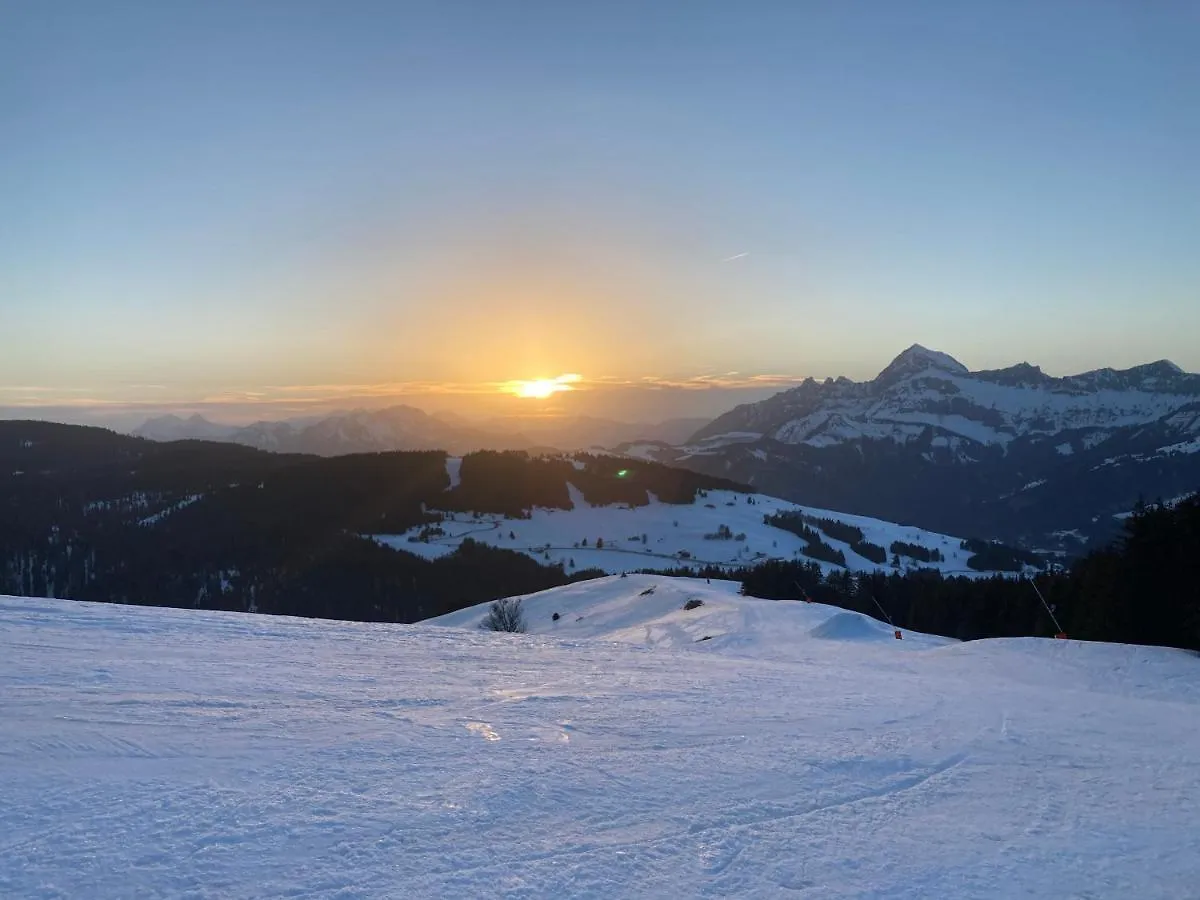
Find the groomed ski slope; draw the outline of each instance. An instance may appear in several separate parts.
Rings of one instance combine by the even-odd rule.
[[[499,635],[472,627],[482,608],[420,626],[372,625],[0,597],[0,897],[730,897],[875,898],[986,897],[1193,898],[1200,879],[1195,810],[1200,809],[1200,658],[1179,651],[1028,639],[960,644],[908,633],[898,642],[881,623],[820,605],[741,599],[730,584],[633,575],[570,586],[525,600],[535,635]],[[677,608],[693,597],[705,603],[687,614]]]

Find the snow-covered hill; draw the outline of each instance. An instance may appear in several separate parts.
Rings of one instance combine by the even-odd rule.
[[[811,640],[891,644],[896,641],[894,628],[880,620],[820,603],[764,600],[741,596],[739,582],[658,576],[641,574],[597,579],[520,597],[526,632],[568,640],[600,640],[671,649],[688,649],[760,659],[795,659],[811,652]],[[491,608],[485,603],[431,619],[426,624],[478,629]],[[920,650],[957,643],[949,638],[904,631],[894,650]]]
[[[1170,650],[1029,639],[954,643],[888,638],[881,625],[808,604],[739,599],[724,585],[628,577],[568,587],[526,600],[540,634],[498,635],[467,628],[374,625],[0,597],[0,895],[7,897],[656,897],[959,898],[1196,896],[1195,810],[1200,806],[1200,668],[1194,655]],[[687,596],[706,604],[674,618],[673,605]]]
[[[573,510],[533,508],[526,519],[490,514],[443,512],[444,519],[435,530],[419,526],[401,534],[373,536],[383,544],[431,559],[451,553],[467,539],[526,554],[543,563],[563,563],[568,570],[594,568],[610,573],[704,565],[735,567],[753,565],[770,560],[797,560],[817,562],[825,572],[838,568],[861,572],[889,568],[894,556],[900,568],[932,567],[946,574],[983,575],[967,565],[972,553],[962,547],[960,538],[874,519],[801,506],[769,496],[715,490],[702,492],[689,504],[651,503],[633,508],[626,504],[592,506],[574,486],[569,487]],[[828,545],[843,552],[845,567],[807,557],[808,541],[793,532],[766,523],[763,518],[783,511],[809,516],[808,524]],[[834,536],[817,519],[828,519],[860,530],[864,540],[886,552],[885,562],[873,562],[853,550],[851,544]],[[924,561],[890,551],[894,541],[938,552],[940,559]]]

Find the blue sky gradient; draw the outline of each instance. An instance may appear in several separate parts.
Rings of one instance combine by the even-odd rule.
[[[910,342],[943,349],[975,369],[1032,360],[1054,374],[1168,358],[1193,371],[1200,368],[1200,6],[1186,3],[1080,2],[765,3],[363,2],[62,2],[0,4],[0,322],[7,342],[0,364],[0,403],[153,402],[269,396],[412,383],[471,386],[578,371],[589,381],[672,381],[722,373],[871,377]]]

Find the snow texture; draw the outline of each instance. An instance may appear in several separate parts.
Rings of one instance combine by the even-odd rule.
[[[939,550],[945,560],[920,566],[973,577],[982,574],[966,566],[971,553],[960,548],[960,538],[861,516],[801,506],[773,497],[712,490],[688,504],[664,504],[653,499],[647,506],[590,506],[576,487],[568,485],[574,508],[570,510],[534,508],[529,519],[511,519],[500,515],[445,512],[444,536],[418,541],[421,526],[397,535],[373,535],[380,543],[431,559],[453,552],[465,538],[526,554],[545,564],[563,563],[569,568],[595,568],[612,573],[708,564],[732,567],[752,565],[773,559],[810,561],[800,553],[808,543],[795,534],[763,523],[763,517],[781,511],[798,511],[810,516],[832,519],[861,528],[865,539],[887,551],[894,540]],[[848,570],[860,572],[887,569],[854,553],[847,544],[825,535],[826,542],[844,552]],[[713,540],[722,524],[735,536],[744,535],[744,540]],[[824,572],[839,568],[829,563],[819,562]],[[912,560],[902,557],[903,564],[916,566]],[[604,544],[597,550],[597,538]]]
[[[1180,442],[1160,448],[1155,452],[1159,455],[1167,456],[1178,455],[1186,455],[1194,453],[1200,453],[1200,437],[1186,442]]]
[[[0,896],[26,897],[746,897],[853,898],[1195,897],[1199,865],[1195,827],[1200,793],[1200,665],[1194,655],[1161,649],[1030,639],[957,644],[910,634],[890,640],[884,625],[820,605],[740,599],[730,584],[631,576],[572,586],[527,598],[534,635],[497,635],[472,627],[482,608],[456,615],[467,628],[338,623],[237,614],[0,598]],[[705,604],[685,613],[685,597]]]

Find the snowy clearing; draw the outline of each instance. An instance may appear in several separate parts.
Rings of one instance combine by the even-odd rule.
[[[563,563],[569,569],[595,568],[612,574],[706,564],[733,567],[753,565],[771,559],[813,561],[801,554],[808,542],[791,532],[764,523],[763,516],[790,510],[814,517],[832,519],[861,529],[865,540],[888,550],[894,540],[938,551],[945,557],[942,562],[921,562],[901,556],[902,568],[935,568],[944,573],[988,577],[992,572],[977,572],[966,565],[972,552],[961,549],[961,538],[871,518],[803,506],[765,495],[713,490],[697,496],[691,504],[665,504],[654,499],[646,506],[630,507],[625,504],[590,506],[579,490],[569,485],[573,510],[534,508],[528,520],[492,514],[444,512],[443,535],[420,539],[421,526],[399,534],[371,535],[377,542],[430,559],[452,553],[465,538],[525,554],[545,564]],[[829,545],[844,552],[848,571],[862,572],[888,568],[857,555],[846,542],[834,539],[813,523]],[[733,536],[744,535],[744,540],[713,538],[723,524]],[[826,562],[816,561],[825,572],[841,568]]]
[[[633,575],[560,588],[525,600],[538,635],[500,635],[450,627],[372,625],[0,597],[0,896],[11,897],[753,897],[841,898],[1194,897],[1200,870],[1195,827],[1200,798],[1200,659],[1181,651],[1028,639],[960,644],[908,634],[896,642],[881,623],[820,605],[740,599],[728,584]],[[469,627],[482,609],[453,614]],[[705,604],[684,613],[684,598]]]

